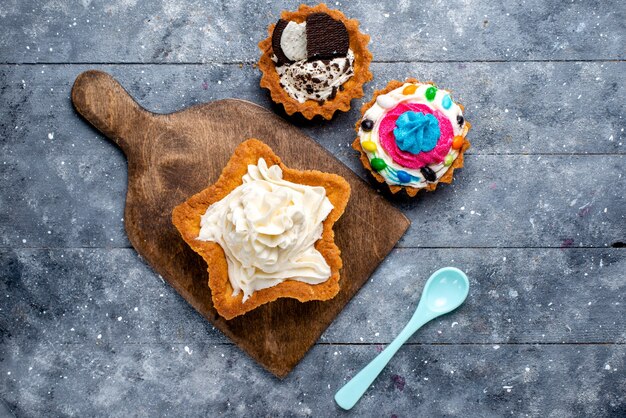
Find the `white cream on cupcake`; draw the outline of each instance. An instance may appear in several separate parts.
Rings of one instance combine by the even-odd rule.
[[[219,201],[209,206],[201,218],[199,240],[216,242],[222,247],[227,259],[229,280],[234,290],[233,295],[243,292],[244,303],[255,291],[274,286],[286,280],[294,280],[314,285],[326,281],[331,275],[331,270],[321,253],[315,249],[314,243],[321,238],[324,221],[333,208],[324,188],[294,183],[284,180],[281,168],[277,164],[269,167],[262,157],[256,165],[249,165],[247,174],[243,176],[243,183]]]
[[[353,68],[354,56],[353,51],[349,50],[347,56],[335,58],[331,60],[318,60],[310,62],[306,60],[302,60],[276,67],[276,70],[280,78],[280,85],[291,97],[302,103],[308,100],[323,101],[332,99],[338,91],[341,85],[350,79],[354,74]]]

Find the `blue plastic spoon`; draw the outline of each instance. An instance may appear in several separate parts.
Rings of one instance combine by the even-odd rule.
[[[398,350],[415,332],[425,324],[433,319],[450,312],[459,307],[465,300],[469,291],[469,282],[467,276],[461,270],[451,267],[445,267],[432,274],[425,286],[418,306],[410,321],[395,339],[374,359],[335,394],[335,400],[340,407],[346,410],[350,409],[355,405]]]

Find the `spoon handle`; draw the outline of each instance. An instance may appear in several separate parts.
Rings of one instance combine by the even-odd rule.
[[[413,318],[404,328],[400,333],[386,348],[355,376],[340,389],[335,395],[335,400],[340,407],[346,410],[350,409],[355,405],[398,350],[418,329],[432,318],[422,318]]]

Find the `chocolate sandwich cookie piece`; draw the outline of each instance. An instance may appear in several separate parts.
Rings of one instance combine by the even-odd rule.
[[[349,46],[349,36],[345,26],[342,22],[335,20],[325,13],[313,13],[308,16],[306,20],[307,52],[307,57],[308,61],[323,60],[328,60],[340,57],[346,57]]]
[[[293,61],[286,57],[281,47],[281,40],[283,32],[289,21],[281,19],[279,19],[276,25],[272,34],[272,49],[277,59],[277,65],[282,65],[288,63],[292,63]]]

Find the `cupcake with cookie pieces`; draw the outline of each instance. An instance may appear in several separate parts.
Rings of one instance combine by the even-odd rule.
[[[359,31],[359,21],[347,18],[341,11],[328,9],[324,3],[313,7],[303,5],[295,12],[282,11],[280,18],[276,24],[270,25],[268,38],[259,43],[262,54],[258,65],[263,74],[259,85],[269,90],[273,101],[282,104],[287,114],[301,113],[308,120],[318,115],[326,119],[331,119],[335,111],[349,111],[351,99],[363,97],[363,84],[371,80],[372,75],[368,68],[373,56],[367,48],[369,37]]]
[[[432,83],[423,83],[411,78],[403,82],[394,80],[389,83],[385,89],[375,92],[373,99],[362,107],[362,119],[355,125],[358,135],[353,144],[353,148],[360,152],[363,165],[368,169],[379,182],[386,183],[394,194],[404,189],[409,196],[414,196],[421,190],[434,191],[439,183],[451,183],[454,170],[463,166],[463,153],[471,146],[466,136],[471,126],[465,119],[463,113],[463,106],[454,101],[450,92],[439,88]]]

